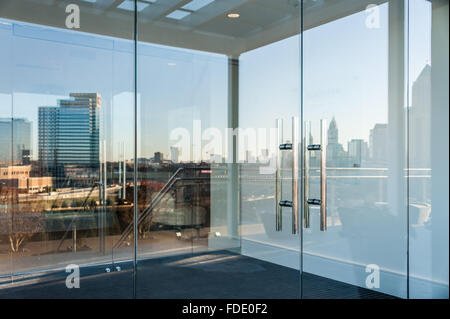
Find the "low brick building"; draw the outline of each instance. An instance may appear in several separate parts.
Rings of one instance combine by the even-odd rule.
[[[46,191],[52,187],[52,177],[31,177],[31,165],[22,165],[20,166],[10,166],[0,167],[0,183],[8,187],[17,189],[19,193],[36,193]]]

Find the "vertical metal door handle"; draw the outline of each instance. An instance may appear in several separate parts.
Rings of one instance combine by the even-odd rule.
[[[309,144],[308,139],[310,135],[310,123],[305,123],[304,153],[304,191],[303,195],[304,205],[304,221],[303,225],[305,229],[310,227],[310,205],[316,205],[320,206],[320,231],[327,231],[327,178],[326,165],[327,121],[323,118],[320,122],[320,144]],[[309,184],[310,180],[309,169],[309,163],[310,155],[309,151],[320,151],[320,199],[309,199]]]
[[[309,138],[311,134],[310,128],[311,130],[310,122],[305,122],[304,139],[303,143],[304,165],[304,190],[303,194],[304,208],[304,213],[303,224],[304,228],[310,228],[310,210],[308,201],[309,195],[309,182],[310,184],[309,166],[310,154],[308,148],[309,142]]]
[[[327,231],[327,192],[326,157],[326,153],[327,145],[326,147],[327,139],[327,121],[322,118],[320,126],[321,131],[320,138],[321,149],[320,162],[320,199],[321,197],[320,204],[320,231]]]
[[[298,190],[298,170],[299,166],[298,163],[299,155],[298,151],[299,147],[299,121],[298,117],[292,117],[292,234],[298,234]]]
[[[276,231],[282,231],[282,207],[279,203],[281,199],[282,194],[281,163],[281,151],[279,147],[277,147],[276,168],[276,172],[275,177],[276,181],[275,200],[275,205],[276,209],[275,213],[276,217]],[[276,119],[276,125],[278,137],[278,145],[281,145],[283,142],[283,119]]]

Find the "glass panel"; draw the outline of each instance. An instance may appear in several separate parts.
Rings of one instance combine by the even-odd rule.
[[[303,50],[304,90],[303,113],[305,123],[310,124],[312,131],[304,136],[308,144],[321,144],[321,150],[306,151],[310,166],[309,173],[309,199],[326,199],[326,211],[310,200],[310,227],[303,230],[303,298],[374,298],[407,297],[407,212],[406,199],[407,181],[405,177],[406,159],[405,131],[406,127],[405,88],[405,9],[403,1],[387,1],[374,7],[368,0],[332,6],[327,0],[309,8],[305,0]],[[324,178],[320,166],[321,152],[325,152],[326,173]],[[320,119],[327,121],[320,133]],[[328,227],[321,231],[321,220]],[[321,192],[322,183],[326,183],[326,190]]]
[[[0,60],[2,75],[0,89],[2,117],[10,117],[1,125],[11,128],[10,141],[1,144],[1,154],[11,149],[11,162],[1,162],[1,181],[6,181],[14,195],[7,208],[12,224],[10,228],[8,254],[2,254],[1,265],[8,264],[2,256],[12,256],[9,270],[20,283],[0,287],[0,296],[15,297],[64,298],[131,297],[131,249],[119,251],[113,255],[112,244],[129,222],[132,215],[131,195],[122,193],[124,182],[119,166],[125,161],[128,171],[133,169],[133,95],[134,87],[133,12],[108,9],[104,1],[91,2],[79,1],[1,1],[0,34],[4,57]],[[82,278],[79,289],[69,289],[77,286],[77,270],[81,268]],[[91,275],[109,271],[115,273],[97,277]],[[9,116],[4,112],[4,107],[13,111]],[[116,264],[123,260],[128,260],[128,264]],[[39,284],[30,289],[28,283]],[[68,285],[65,278],[72,275]],[[46,283],[45,290],[40,284]]]
[[[292,208],[284,207],[281,211],[281,229],[277,231],[276,220],[277,207],[276,184],[277,157],[280,156],[281,197],[277,200],[293,200],[292,180],[293,176],[292,163],[292,151],[282,151],[278,154],[277,119],[282,123],[282,134],[281,143],[292,143],[292,117],[297,117],[298,122],[300,99],[300,61],[299,56],[300,36],[297,35],[245,53],[241,57],[240,127],[248,131],[248,150],[242,155],[243,161],[240,168],[241,218],[241,249],[246,255],[297,270],[300,269],[300,234],[292,234]],[[292,295],[286,295],[285,298],[296,298],[298,292]],[[251,131],[256,139],[252,141]],[[292,282],[299,287],[299,281]]]
[[[0,77],[0,169],[0,284],[5,285],[10,283],[12,279],[11,275],[13,271],[12,267],[11,232],[12,203],[14,199],[14,189],[10,183],[3,176],[8,173],[8,167],[12,166],[12,134],[13,128],[12,105],[12,98],[10,82],[11,74],[5,70],[4,76]],[[11,59],[11,38],[8,36],[10,32],[10,27],[4,24],[0,24],[0,42],[5,44],[5,49],[0,51],[0,61],[6,61]]]
[[[289,216],[291,209],[285,208],[284,231],[273,236],[275,224],[275,174],[271,166],[278,147],[274,130],[276,117],[285,118],[287,132],[291,132],[291,116],[300,116],[299,55],[299,3],[269,0],[201,1],[187,5],[186,1],[157,1],[139,12],[138,89],[138,171],[139,245],[137,279],[137,298],[299,298],[299,235],[292,235]],[[291,200],[292,171],[289,165],[292,152],[285,151],[285,197],[280,199]],[[285,78],[284,71],[290,74]]]
[[[448,107],[448,12],[449,8],[448,1],[431,1],[415,0],[409,2],[409,71],[409,172],[409,218],[410,240],[409,244],[410,268],[410,298],[449,298],[448,278],[449,274],[448,259],[448,211]]]

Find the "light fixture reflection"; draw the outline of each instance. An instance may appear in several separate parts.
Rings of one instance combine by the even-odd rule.
[[[236,13],[230,13],[226,16],[228,16],[228,18],[235,19],[235,18],[239,18],[240,16],[240,14]]]

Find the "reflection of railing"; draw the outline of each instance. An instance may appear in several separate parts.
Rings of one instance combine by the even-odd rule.
[[[179,177],[181,173],[187,170],[209,170],[209,167],[182,167],[177,169],[167,182],[150,203],[143,211],[138,218],[138,225],[140,225],[153,211],[159,204],[164,197],[172,188],[178,181],[195,180],[203,179],[200,177]],[[133,231],[134,219],[126,228],[117,242],[113,246],[114,249],[120,247],[125,240],[131,233]]]
[[[56,249],[56,252],[58,252],[66,238],[67,234],[71,231],[75,231],[76,233],[76,228],[74,229],[75,222],[79,215],[75,214],[68,226]],[[81,206],[77,211],[77,213],[83,210],[84,210],[91,195],[95,188],[96,187],[101,185],[101,182],[96,182],[91,188],[89,192],[85,198]]]

